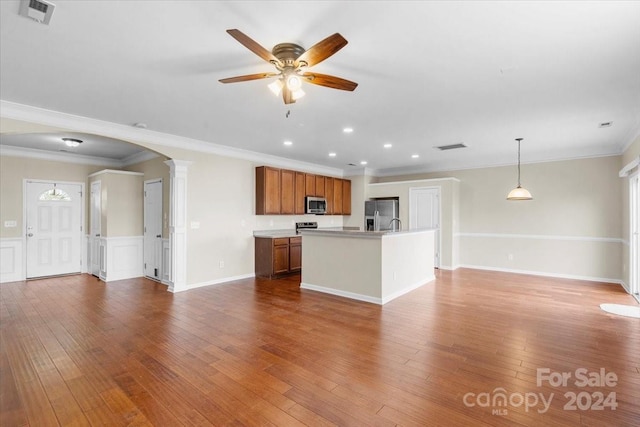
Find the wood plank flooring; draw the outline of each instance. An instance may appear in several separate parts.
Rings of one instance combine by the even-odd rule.
[[[598,309],[601,303],[634,304],[634,300],[617,285],[462,269],[452,272],[438,271],[436,280],[382,307],[299,289],[299,275],[274,281],[250,279],[173,294],[160,284],[142,278],[106,284],[88,275],[0,284],[0,422],[2,426],[110,425],[163,426],[195,425],[356,426],[517,426],[640,426],[640,320],[607,314]],[[604,370],[618,376],[614,385],[579,387],[575,370],[582,368],[591,376]],[[543,382],[538,386],[537,371],[547,367],[550,373],[571,373],[566,386]],[[592,406],[614,392],[616,407],[598,410]],[[575,394],[575,410],[566,407]],[[541,399],[552,400],[546,411]]]

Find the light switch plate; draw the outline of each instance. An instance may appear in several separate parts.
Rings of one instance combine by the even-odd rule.
[[[13,220],[8,220],[4,222],[4,227],[7,228],[12,228],[17,226],[17,221]]]
[[[191,221],[190,225],[191,227],[191,229],[199,229],[200,227],[200,222],[195,221]]]

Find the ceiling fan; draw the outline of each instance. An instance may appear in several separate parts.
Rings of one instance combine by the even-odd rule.
[[[273,83],[269,84],[269,88],[278,96],[281,92],[285,104],[291,104],[304,95],[301,86],[303,81],[322,86],[343,90],[352,91],[357,87],[357,83],[334,76],[306,71],[307,67],[312,67],[336,53],[348,43],[339,33],[335,33],[316,44],[307,50],[294,43],[284,43],[278,44],[270,51],[265,48],[237,29],[230,29],[226,31],[239,42],[264,60],[274,65],[277,71],[238,76],[218,80],[222,83],[234,83],[267,78],[278,77]]]

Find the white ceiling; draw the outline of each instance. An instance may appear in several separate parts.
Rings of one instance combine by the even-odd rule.
[[[365,159],[376,174],[463,168],[515,163],[517,137],[523,137],[522,154],[524,162],[619,154],[640,131],[640,1],[507,2],[331,1],[276,2],[272,1],[53,1],[57,5],[49,27],[18,15],[19,1],[0,1],[0,96],[2,100],[125,125],[144,122],[149,130],[345,170]],[[235,27],[268,49],[281,42],[295,42],[307,48],[337,31],[350,42],[341,51],[311,69],[360,83],[353,93],[306,84],[307,96],[289,107],[267,90],[267,80],[222,85],[217,79],[239,75],[273,71],[272,67],[225,33]],[[470,147],[442,153],[432,147],[463,142]],[[341,132],[346,125],[355,129],[350,135]],[[598,128],[599,123],[613,121],[612,127]],[[283,140],[292,140],[293,146],[283,146]]]

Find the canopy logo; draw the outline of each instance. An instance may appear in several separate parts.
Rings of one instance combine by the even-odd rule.
[[[524,407],[525,413],[534,410],[541,414],[547,413],[556,393],[551,392],[547,395],[541,392],[516,392],[508,393],[505,388],[497,387],[492,392],[466,393],[463,397],[464,406],[471,407],[491,408],[492,415],[508,416],[508,408]],[[601,368],[597,371],[590,371],[586,368],[579,368],[571,372],[565,372],[553,371],[548,368],[538,368],[536,375],[536,386],[541,387],[546,386],[554,388],[561,387],[575,387],[581,389],[586,387],[599,389],[617,387],[618,377],[614,372],[607,372],[605,368]],[[562,410],[580,411],[593,410],[601,411],[607,409],[616,410],[618,404],[616,398],[616,392],[592,391],[567,391],[562,395],[566,400]]]

